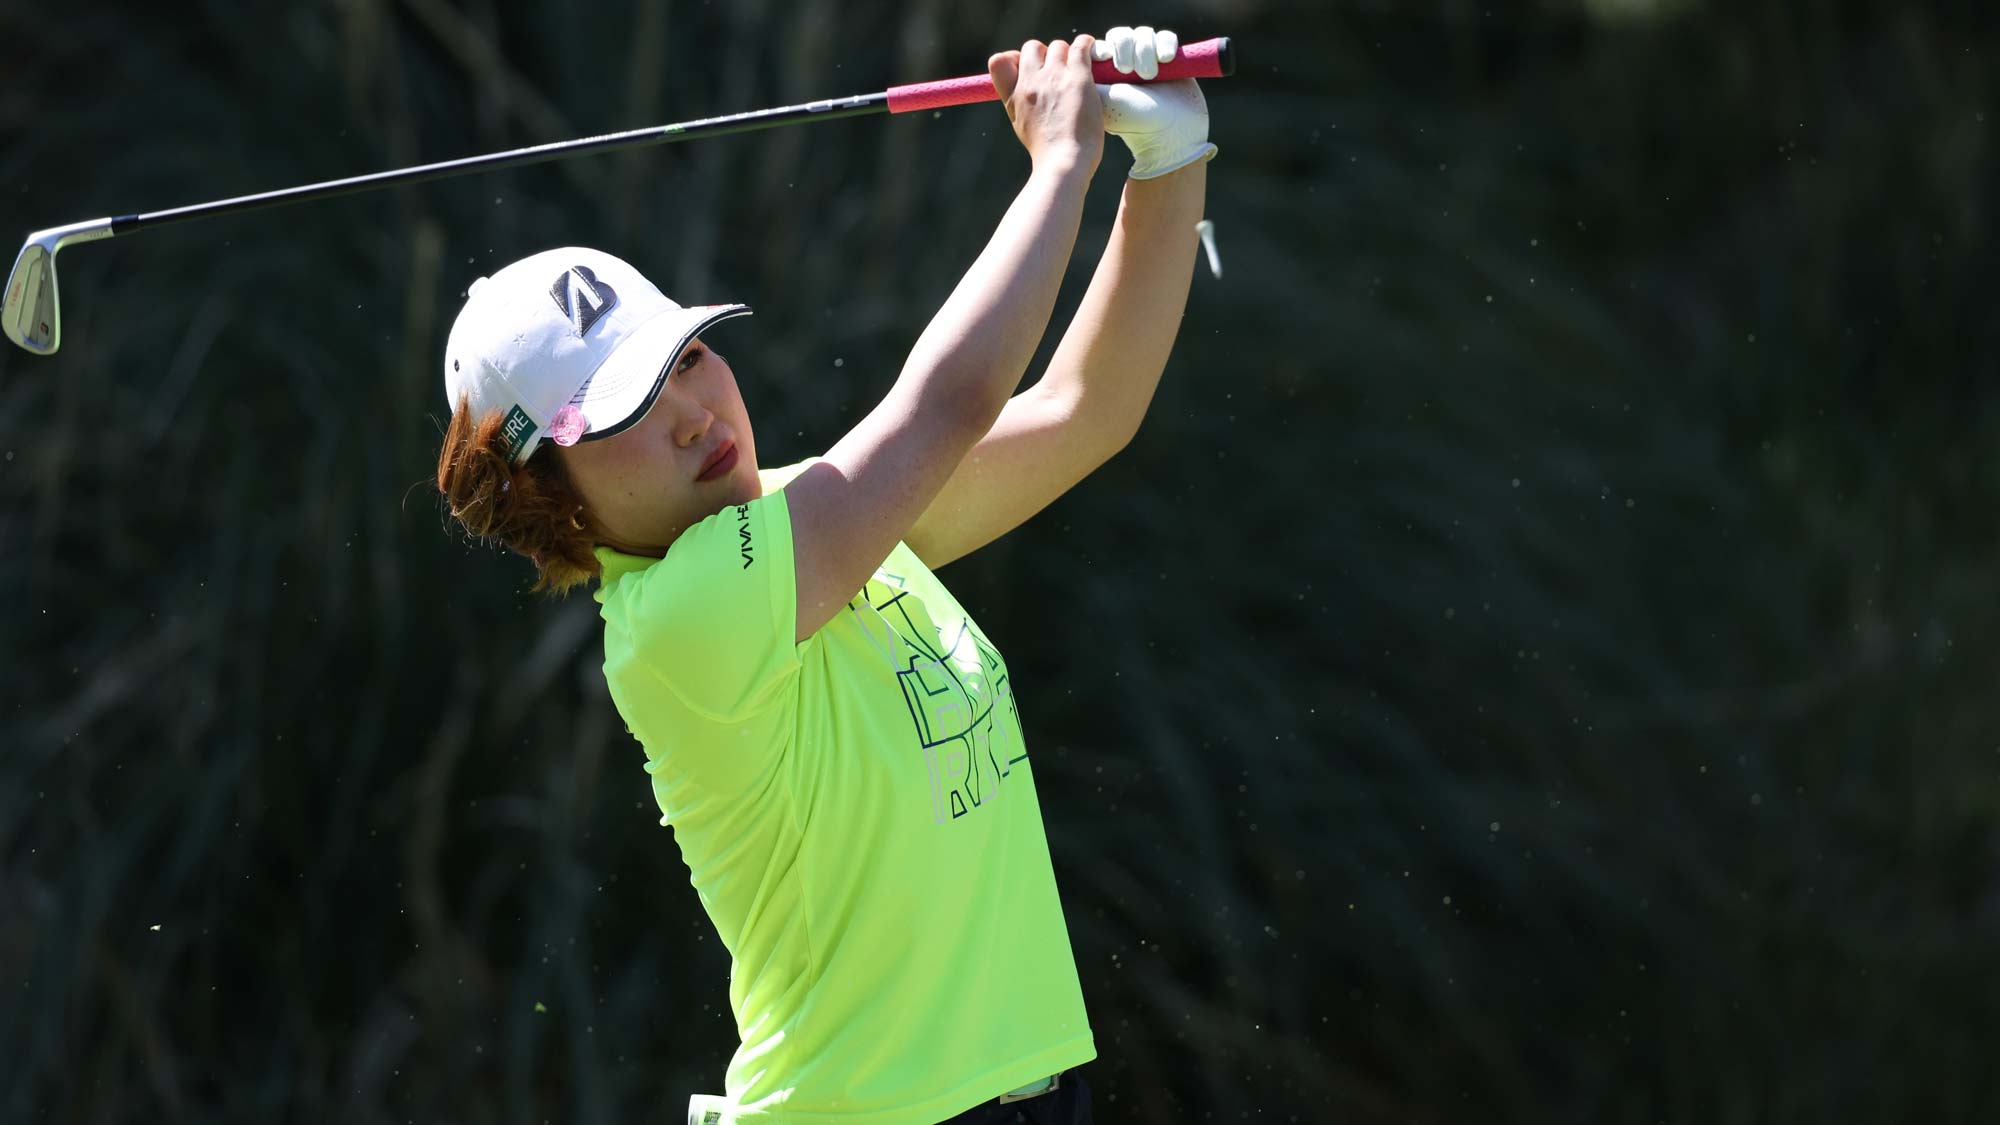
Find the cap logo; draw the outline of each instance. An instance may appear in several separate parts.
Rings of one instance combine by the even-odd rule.
[[[612,287],[598,279],[588,266],[576,265],[567,270],[555,280],[550,292],[558,308],[571,323],[579,339],[605,314],[617,305],[618,295]]]
[[[519,404],[512,406],[502,421],[500,435],[505,451],[505,456],[510,463],[517,459],[518,452],[535,433],[538,427]]]

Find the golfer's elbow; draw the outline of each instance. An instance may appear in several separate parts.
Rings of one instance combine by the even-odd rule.
[[[1098,464],[1107,462],[1130,446],[1136,440],[1143,418],[1142,414],[1133,417],[1125,423],[1109,428],[1098,436],[1095,444],[1099,451]]]
[[[1102,451],[1105,460],[1127,448],[1137,438],[1163,372],[1164,364],[1149,363],[1134,367],[1100,365],[1084,373],[1064,375],[1066,370],[1052,369],[1041,385],[1048,393],[1066,404],[1067,426],[1079,447]]]
[[[957,348],[913,353],[899,376],[898,386],[910,389],[923,416],[949,420],[981,435],[994,423],[1018,384],[1021,374],[1008,356],[995,355],[990,349]]]

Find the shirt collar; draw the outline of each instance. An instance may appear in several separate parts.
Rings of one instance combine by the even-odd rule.
[[[600,545],[593,550],[601,569],[600,581],[594,593],[595,600],[602,603],[609,588],[626,576],[645,570],[661,560],[653,557],[627,554],[605,546]]]

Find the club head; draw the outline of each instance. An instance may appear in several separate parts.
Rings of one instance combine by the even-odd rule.
[[[112,236],[112,219],[105,218],[32,233],[24,244],[9,276],[0,310],[0,328],[14,344],[37,355],[51,355],[59,348],[61,331],[60,307],[56,270],[56,255],[63,246]]]

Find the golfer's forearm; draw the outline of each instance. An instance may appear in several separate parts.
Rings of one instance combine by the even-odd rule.
[[[973,411],[989,425],[1015,390],[1046,328],[1077,237],[1091,167],[1038,167],[1006,212],[989,242],[914,345],[894,391],[917,395],[920,410]]]
[[[1151,401],[1173,345],[1184,311],[1198,251],[1196,225],[1203,216],[1207,165],[1205,161],[1153,180],[1128,180],[1112,234],[1088,289],[1036,390],[1062,400],[1077,440],[1114,452],[1133,438]]]

